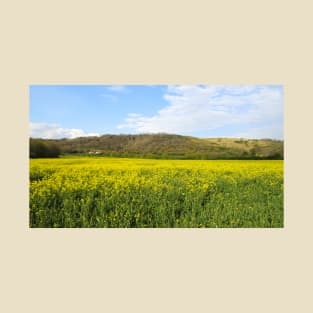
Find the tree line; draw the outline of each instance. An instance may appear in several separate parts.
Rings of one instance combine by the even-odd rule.
[[[61,153],[61,150],[57,144],[51,141],[47,140],[37,139],[32,139],[31,137],[30,141],[29,150],[30,148],[29,154],[30,158],[52,158],[59,157]]]
[[[79,155],[137,158],[172,159],[283,159],[283,142],[267,139],[259,140],[255,140],[224,138],[215,138],[203,139],[192,137],[178,135],[160,134],[142,134],[138,135],[105,135],[98,137],[83,137],[71,139],[30,139],[30,158],[55,157],[62,155]]]

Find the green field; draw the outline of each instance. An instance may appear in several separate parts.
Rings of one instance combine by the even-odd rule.
[[[230,160],[169,160],[75,157],[55,159],[30,159],[30,227],[93,227],[97,228],[108,227],[194,227],[283,227],[283,161],[279,160],[236,161]]]

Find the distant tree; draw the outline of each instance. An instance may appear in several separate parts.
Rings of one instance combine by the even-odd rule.
[[[30,157],[33,158],[44,157],[46,154],[46,145],[41,141],[33,139],[30,139]]]
[[[56,158],[54,157],[59,157],[59,156],[61,153],[60,148],[56,145],[58,144],[53,143],[49,143],[47,146],[48,150],[48,156],[51,157]]]
[[[92,151],[101,151],[102,155],[117,157],[160,158],[167,159],[251,159],[270,158],[279,159],[283,159],[283,141],[246,140],[241,138],[234,140],[223,138],[210,138],[202,139],[193,137],[164,134],[115,135],[107,134],[99,137],[83,137],[71,139],[57,139],[53,140],[43,139],[31,139],[30,150],[30,157],[56,157],[60,154],[60,150],[65,154],[85,155]],[[236,140],[239,143],[232,145]],[[96,154],[91,155],[96,157]]]
[[[49,157],[54,158],[59,156],[61,152],[60,149],[56,143],[52,142],[44,141],[40,139],[32,139],[31,137],[29,147],[30,149],[29,154],[30,158],[42,158]]]

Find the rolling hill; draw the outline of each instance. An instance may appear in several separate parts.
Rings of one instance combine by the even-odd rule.
[[[99,137],[83,137],[71,139],[30,139],[31,143],[39,141],[43,143],[52,144],[58,147],[62,154],[73,154],[96,155],[120,157],[134,157],[151,158],[174,159],[283,159],[283,141],[268,139],[262,139],[258,140],[237,138],[199,138],[187,136],[167,134],[140,134],[138,135],[103,135]]]

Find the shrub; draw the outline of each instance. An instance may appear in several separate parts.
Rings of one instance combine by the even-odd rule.
[[[30,158],[43,158],[48,157],[54,158],[59,156],[61,152],[59,147],[55,143],[51,142],[44,141],[39,139],[32,139],[31,137],[30,142],[30,147],[29,145],[30,151],[30,155],[29,153]]]

